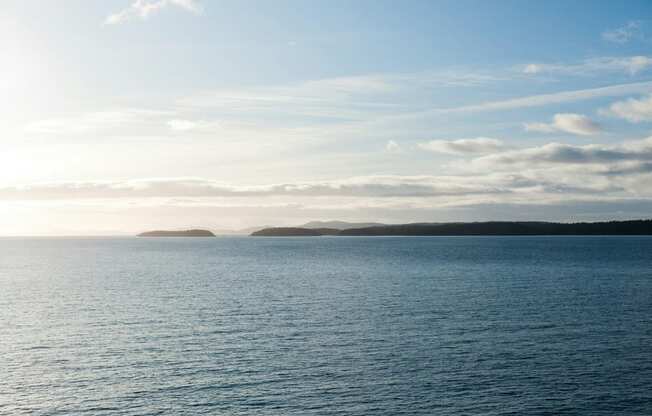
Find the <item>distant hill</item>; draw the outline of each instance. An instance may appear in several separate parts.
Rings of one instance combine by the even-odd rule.
[[[281,237],[304,236],[313,236],[336,235],[341,231],[334,229],[327,229],[323,228],[319,229],[313,229],[297,227],[274,227],[272,228],[268,228],[252,233],[251,236],[270,236]]]
[[[356,228],[362,228],[378,226],[384,226],[385,224],[373,222],[363,223],[353,223],[341,221],[312,221],[302,225],[298,227],[302,228],[317,229],[324,228],[342,230]]]
[[[652,235],[652,220],[632,220],[628,221],[618,221],[583,223],[522,222],[493,221],[489,222],[455,223],[422,223],[391,225],[386,225],[338,230],[330,228],[322,229],[296,228],[269,228],[251,234],[255,236],[316,236],[327,235],[350,236],[447,236],[518,235]]]
[[[393,225],[346,230],[342,230],[339,235],[347,236],[365,236],[382,235],[387,236],[452,235],[584,235],[652,235],[652,220],[634,220],[632,221],[619,221],[584,223],[521,222],[484,222],[462,223],[414,224]]]
[[[191,229],[193,230],[175,231],[168,231],[164,230],[144,232],[145,233],[138,234],[138,237],[216,237],[211,231],[198,229]]]
[[[213,230],[214,234],[218,236],[226,236],[245,235],[249,235],[254,232],[267,228],[272,228],[268,224],[263,226],[259,226],[251,227],[240,229],[223,229]]]

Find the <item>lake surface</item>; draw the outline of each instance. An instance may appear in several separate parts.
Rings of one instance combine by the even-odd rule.
[[[143,239],[129,238],[0,238],[0,414],[71,415],[146,415],[652,415],[652,237],[325,237],[321,238],[285,238]]]

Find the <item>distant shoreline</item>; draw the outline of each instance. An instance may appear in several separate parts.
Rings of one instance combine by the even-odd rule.
[[[340,229],[328,228],[280,227],[266,228],[252,233],[251,236],[258,237],[332,236],[569,236],[652,235],[652,220],[631,220],[627,221],[615,221],[587,223],[521,222],[497,221],[461,223],[421,223],[373,226],[369,227]]]

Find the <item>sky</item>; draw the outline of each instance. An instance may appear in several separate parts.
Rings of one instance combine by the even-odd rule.
[[[0,9],[0,235],[98,235],[129,234],[150,229],[202,227],[217,230],[267,225],[296,225],[312,220],[378,221],[387,223],[504,220],[588,221],[652,217],[652,1],[375,1],[63,0],[59,1],[3,0]]]

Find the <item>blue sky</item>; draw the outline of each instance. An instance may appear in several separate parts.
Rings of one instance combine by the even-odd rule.
[[[0,5],[0,90],[5,98],[0,104],[0,225],[6,234],[97,234],[128,233],[152,227],[204,226],[218,229],[267,224],[290,224],[315,219],[376,220],[391,222],[505,219],[592,220],[649,216],[652,194],[652,97],[652,4],[648,1],[609,2],[555,1],[247,1],[141,0],[40,2],[9,0]]]

